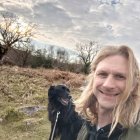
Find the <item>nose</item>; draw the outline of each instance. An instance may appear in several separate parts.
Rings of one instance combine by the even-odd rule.
[[[109,89],[113,89],[115,86],[115,80],[112,75],[110,75],[104,80],[103,85],[103,87]]]

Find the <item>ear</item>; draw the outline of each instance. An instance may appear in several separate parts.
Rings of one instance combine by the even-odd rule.
[[[64,85],[65,90],[68,92],[70,92],[70,90],[68,86]]]
[[[68,92],[70,92],[70,86],[69,85],[65,85]]]
[[[50,90],[54,89],[55,86],[53,85],[51,85],[49,89]]]
[[[52,92],[55,87],[56,86],[50,86],[48,90],[48,96],[51,97],[51,96],[53,92]]]

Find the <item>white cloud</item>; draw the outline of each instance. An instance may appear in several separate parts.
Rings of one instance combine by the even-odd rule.
[[[45,41],[49,43],[65,47],[74,47],[76,42],[83,40],[90,40],[99,41],[100,44],[125,44],[129,45],[133,49],[139,60],[140,60],[140,51],[139,47],[140,43],[139,44],[140,28],[139,29],[140,22],[140,1],[138,0],[133,1],[129,0],[1,0],[0,5],[0,11],[6,10],[5,11],[11,12],[26,19],[36,23],[38,26],[38,39]]]

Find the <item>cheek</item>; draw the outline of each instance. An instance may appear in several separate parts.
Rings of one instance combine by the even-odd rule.
[[[103,79],[95,78],[94,82],[93,87],[97,87],[103,84]]]
[[[117,84],[119,85],[118,86],[121,91],[124,91],[126,86],[126,82],[121,82]]]
[[[99,79],[96,78],[94,81],[93,86],[93,92],[95,95],[96,97],[98,87],[100,87],[103,83],[103,81]]]

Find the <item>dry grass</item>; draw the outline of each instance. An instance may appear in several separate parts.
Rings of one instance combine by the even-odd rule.
[[[8,68],[4,66],[2,68],[1,66],[1,71],[4,71],[6,73],[13,73],[15,75],[17,74],[31,78],[36,77],[40,77],[45,78],[49,85],[51,84],[60,83],[61,83],[65,84],[71,87],[72,86],[73,88],[77,88],[81,86],[85,78],[85,76],[81,74],[78,74],[70,72],[63,71],[52,69],[47,69],[41,68],[37,69],[25,68],[15,67],[17,66],[10,68],[10,67]]]
[[[70,88],[72,96],[75,100],[79,96],[81,92],[79,88],[80,88],[84,81],[85,77],[85,76],[81,74],[77,74],[69,72],[62,71],[56,70],[51,70],[41,68],[37,69],[25,68],[5,66],[1,66],[0,69],[0,92],[1,90],[0,99],[0,140],[47,140],[50,132],[50,124],[47,118],[47,110],[42,110],[32,115],[25,115],[21,116],[22,114],[17,111],[18,109],[23,107],[26,106],[46,106],[47,109],[47,92],[50,85],[55,84],[66,84]],[[5,118],[9,118],[6,121]],[[26,122],[28,121],[29,123]]]

